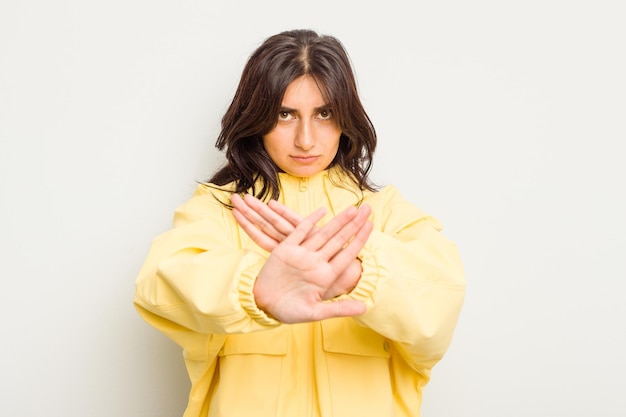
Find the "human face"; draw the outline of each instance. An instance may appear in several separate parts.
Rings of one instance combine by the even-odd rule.
[[[333,160],[338,150],[341,130],[333,117],[332,110],[325,101],[319,88],[313,78],[309,76],[301,76],[290,83],[285,92],[277,118],[277,123],[273,130],[263,136],[263,144],[272,161],[283,171],[297,177],[308,177],[313,176],[327,168]]]

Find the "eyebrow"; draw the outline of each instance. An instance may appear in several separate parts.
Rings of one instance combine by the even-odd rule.
[[[294,113],[298,113],[300,112],[296,109],[285,106],[280,106],[279,111],[282,112]],[[324,105],[320,106],[314,108],[314,112],[319,112],[325,110],[331,110],[331,107],[327,104],[325,103]]]

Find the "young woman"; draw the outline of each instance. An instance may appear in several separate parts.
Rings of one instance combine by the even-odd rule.
[[[368,178],[377,135],[359,99],[348,55],[338,39],[299,29],[271,36],[252,54],[245,67],[235,96],[222,121],[222,130],[215,146],[226,152],[227,163],[175,213],[173,228],[155,239],[136,283],[135,305],[143,318],[181,346],[192,385],[185,417],[419,416],[423,386],[428,382],[432,367],[440,360],[449,346],[464,297],[464,274],[455,246],[440,233],[440,223],[405,200],[392,185],[377,190]]]

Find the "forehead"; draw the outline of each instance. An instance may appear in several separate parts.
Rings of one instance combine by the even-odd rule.
[[[311,106],[312,107],[319,107],[327,104],[321,87],[313,77],[305,75],[293,80],[287,87],[283,96],[282,105],[285,106],[294,108]]]

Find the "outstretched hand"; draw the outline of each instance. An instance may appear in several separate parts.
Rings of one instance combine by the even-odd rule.
[[[262,248],[270,252],[291,233],[304,219],[304,218],[292,210],[275,200],[271,200],[267,205],[249,194],[242,197],[234,193],[230,201],[233,203],[233,214],[235,218],[244,231]],[[310,232],[311,235],[316,233],[320,229],[315,225]],[[316,215],[316,211],[310,215],[312,216]]]
[[[348,299],[327,301],[339,295],[346,294],[356,286],[362,271],[357,255],[371,233],[372,225],[367,219],[372,209],[366,204],[359,209],[350,206],[321,228],[315,225],[324,215],[326,210],[318,209],[305,219],[278,202],[273,201],[266,205],[250,195],[242,198],[235,194],[232,199],[234,216],[244,231],[261,247],[272,253],[257,277],[254,289],[254,295],[258,306],[281,322],[290,323],[315,321],[333,317],[358,315],[365,312],[365,306],[362,302]]]

